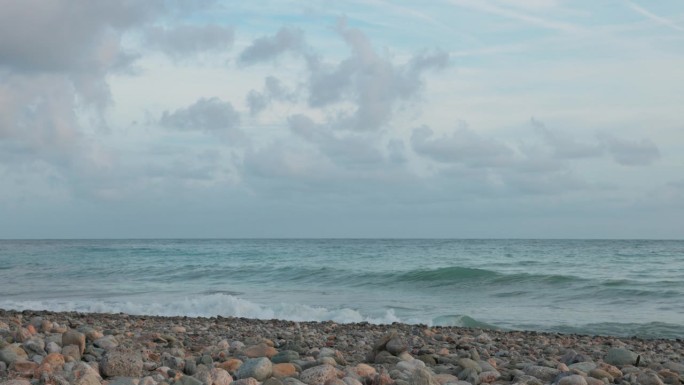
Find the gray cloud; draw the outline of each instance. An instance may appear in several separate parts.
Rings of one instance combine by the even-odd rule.
[[[126,31],[142,26],[153,17],[161,16],[168,9],[162,0],[144,1],[60,0],[52,1],[28,0],[2,2],[0,20],[0,146],[12,149],[11,159],[3,158],[4,162],[28,162],[45,161],[53,170],[61,169],[66,175],[72,172],[91,172],[82,165],[98,166],[107,154],[92,138],[92,132],[107,128],[104,111],[112,101],[107,76],[128,71],[136,58],[135,54],[126,50],[120,41]],[[90,135],[84,132],[83,122],[89,122]]]
[[[505,167],[517,162],[514,150],[505,144],[493,139],[483,137],[463,126],[448,135],[436,136],[431,128],[423,126],[413,130],[411,141],[412,147],[416,153],[433,160],[444,163],[460,163],[472,167]]]
[[[3,2],[0,17],[0,65],[19,72],[56,72],[91,71],[94,66],[99,70],[115,61],[120,49],[118,42],[118,32],[140,23],[159,9],[164,4],[158,0],[141,2],[131,1],[98,1],[82,0],[45,2],[37,0]],[[109,59],[103,61],[104,55],[97,55],[103,50],[107,51]]]
[[[618,163],[624,166],[646,166],[651,164],[660,158],[660,152],[657,146],[652,141],[645,139],[638,141],[629,140],[618,138],[612,135],[604,133],[599,135],[599,138],[606,147],[613,159]]]
[[[391,60],[376,53],[372,45],[365,35],[357,29],[349,28],[342,22],[338,27],[338,31],[352,51],[351,56],[334,66],[329,66],[314,57],[309,57],[308,63],[311,74],[309,88],[309,104],[314,107],[322,107],[342,101],[352,101],[355,105],[354,110],[338,115],[333,125],[337,128],[364,131],[379,129],[389,121],[395,108],[400,101],[409,99],[415,96],[423,85],[421,78],[424,72],[433,69],[441,69],[448,65],[449,55],[443,52],[422,53],[414,56],[405,65],[395,65]]]
[[[151,47],[162,51],[176,59],[181,59],[188,55],[193,55],[201,52],[214,50],[219,51],[231,48],[234,40],[234,32],[233,28],[216,25],[196,26],[190,25],[183,25],[172,28],[158,27],[153,27],[146,30],[145,37],[147,43]]]
[[[268,107],[272,102],[277,101],[295,102],[297,99],[297,94],[295,91],[287,89],[277,77],[269,76],[264,79],[264,86],[262,91],[251,90],[247,95],[246,99],[251,115],[256,115]]]
[[[351,50],[350,57],[332,65],[306,47],[303,31],[297,29],[283,28],[275,35],[258,38],[240,55],[240,62],[247,64],[271,60],[284,53],[291,52],[302,56],[305,60],[309,74],[307,88],[309,106],[316,108],[332,107],[340,103],[349,102],[353,104],[352,109],[337,111],[329,122],[330,128],[360,131],[371,131],[380,129],[389,121],[400,102],[409,100],[417,95],[423,85],[422,77],[427,71],[442,69],[450,63],[448,54],[440,51],[419,53],[403,64],[395,64],[390,57],[378,54],[365,34],[355,28],[348,28],[343,20],[337,25],[337,31]],[[252,91],[247,97],[247,101],[253,114],[260,112],[274,98],[263,92]]]
[[[304,46],[304,32],[297,28],[282,27],[275,35],[258,38],[248,47],[242,51],[239,57],[239,62],[248,65],[271,60],[288,51],[297,52],[303,50]]]
[[[581,142],[570,136],[559,132],[550,130],[541,122],[532,117],[531,123],[538,135],[540,135],[547,145],[551,147],[554,156],[561,159],[573,159],[599,157],[603,155],[604,151],[603,146],[599,143],[591,143]]]
[[[288,122],[291,130],[297,135],[311,143],[316,144],[321,151],[332,161],[346,167],[353,167],[361,165],[366,166],[370,164],[375,164],[382,163],[384,159],[375,142],[366,135],[356,134],[347,134],[341,135],[333,133],[327,126],[314,123],[309,117],[302,115],[294,115],[289,118]]]
[[[201,131],[214,133],[225,137],[231,140],[236,140],[244,138],[244,133],[239,129],[240,119],[239,113],[233,107],[231,103],[223,101],[216,97],[211,98],[201,98],[191,105],[187,107],[178,109],[172,112],[165,111],[158,122],[163,126],[185,131]]]

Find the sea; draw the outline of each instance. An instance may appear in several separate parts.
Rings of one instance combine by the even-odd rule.
[[[684,241],[670,240],[489,240],[414,239],[149,239],[141,240],[0,240],[0,309],[120,313],[146,315],[209,317],[219,316],[304,321],[365,322],[383,324],[398,322],[436,326],[454,326],[650,338],[684,338]]]

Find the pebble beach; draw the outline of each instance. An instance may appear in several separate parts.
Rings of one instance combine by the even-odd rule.
[[[680,384],[684,381],[684,341],[677,339],[643,339],[517,331],[506,331],[404,324],[378,325],[366,323],[304,322],[217,317],[205,318],[142,316],[92,313],[0,310],[0,383],[11,385],[47,384],[186,385],[402,385],[554,384],[564,385],[639,384],[647,385]]]

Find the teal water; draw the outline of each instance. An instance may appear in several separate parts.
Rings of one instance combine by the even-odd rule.
[[[134,314],[206,316],[234,316],[266,319],[313,320],[385,323],[400,322],[628,336],[684,338],[684,241],[596,240],[331,240],[0,240],[0,308],[96,312],[123,312]]]

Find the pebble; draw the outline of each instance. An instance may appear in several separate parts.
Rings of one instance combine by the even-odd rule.
[[[128,349],[116,348],[107,352],[102,359],[101,364],[102,373],[107,377],[125,376],[132,377],[138,377],[142,376],[143,364],[141,353],[138,351]]]
[[[449,385],[506,384],[605,385],[603,381],[617,384],[680,385],[684,369],[683,345],[680,341],[625,339],[609,337],[501,331],[395,324],[391,325],[349,324],[251,320],[247,319],[133,316],[122,314],[90,314],[0,310],[0,385],[22,377],[23,384],[136,385],[208,384],[221,385]],[[639,366],[635,366],[637,355],[641,355]]]
[[[85,350],[86,338],[84,334],[74,330],[69,330],[62,334],[61,346],[75,345],[79,348],[80,354],[83,354]]]
[[[238,379],[253,378],[258,381],[262,381],[272,376],[272,363],[268,358],[262,357],[260,358],[254,358],[246,360],[240,367],[237,372],[236,375]]]
[[[306,384],[311,385],[316,385],[323,384],[330,380],[337,378],[337,370],[334,366],[327,364],[317,366],[304,370],[300,375],[300,380]]]
[[[566,376],[560,379],[557,384],[560,385],[588,385],[586,380],[583,376],[574,374],[576,375],[572,375]]]
[[[608,364],[619,366],[629,365],[633,365],[636,361],[638,355],[630,350],[623,348],[613,348],[608,350],[607,354],[604,360]]]

